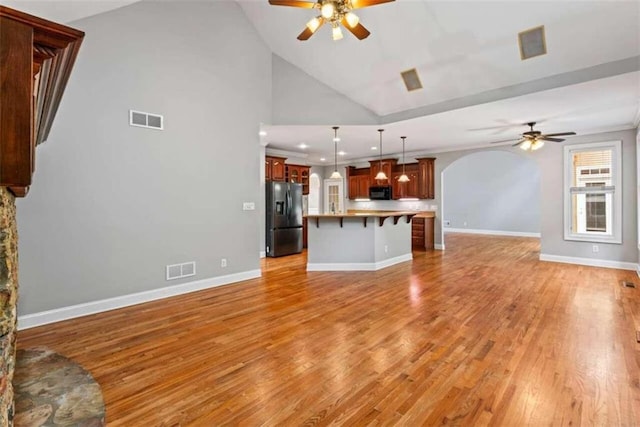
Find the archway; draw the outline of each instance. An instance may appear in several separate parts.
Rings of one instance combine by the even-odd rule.
[[[309,178],[309,185],[308,208],[308,214],[320,214],[320,179],[317,173],[312,173]]]
[[[530,157],[507,151],[482,151],[471,153],[457,159],[444,168],[441,174],[441,241],[445,246],[445,232],[462,232],[483,234],[540,237],[540,172],[538,164]]]

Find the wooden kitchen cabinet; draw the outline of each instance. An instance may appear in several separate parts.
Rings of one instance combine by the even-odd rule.
[[[286,175],[285,158],[269,156],[265,156],[265,181],[285,181]]]
[[[391,178],[393,170],[397,163],[397,159],[381,159],[383,160],[369,161],[370,165],[370,185],[375,186],[379,186],[392,185]],[[387,180],[376,180],[375,177],[381,169],[387,177]]]
[[[435,199],[435,181],[434,177],[435,171],[435,158],[418,158],[418,198],[423,199]]]
[[[363,168],[357,169],[354,167],[348,167],[347,170],[348,194],[348,198],[352,200],[355,199],[364,199],[369,198],[369,188],[371,180],[370,175],[370,168]]]
[[[303,248],[305,248],[305,250],[308,246],[308,220],[305,216],[305,218],[303,218]]]
[[[434,249],[434,217],[421,217],[417,216],[412,219],[412,249],[417,250],[429,250]]]
[[[409,182],[400,182],[399,179],[402,174],[402,170],[400,169],[392,173],[392,193],[394,199],[418,198],[419,194],[418,190],[419,182],[417,166],[416,164],[411,164],[409,165],[405,165],[405,172],[409,178]]]
[[[309,183],[310,167],[305,165],[286,164],[286,181],[293,183],[299,183],[303,185],[303,195],[309,195]]]

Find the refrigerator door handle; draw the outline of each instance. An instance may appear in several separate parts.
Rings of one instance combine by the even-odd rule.
[[[290,190],[287,190],[287,200],[286,198],[287,204],[287,219],[290,220],[291,208],[292,200],[290,192]]]

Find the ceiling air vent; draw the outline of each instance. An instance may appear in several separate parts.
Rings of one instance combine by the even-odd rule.
[[[155,114],[147,113],[138,111],[130,110],[130,120],[129,124],[132,126],[142,127],[147,128],[159,130],[163,130],[163,116]]]
[[[534,57],[546,54],[547,53],[545,37],[544,26],[540,26],[519,33],[518,37],[521,59],[524,60]]]
[[[419,77],[417,72],[415,68],[401,72],[401,75],[408,92],[411,91],[422,89],[422,85]]]

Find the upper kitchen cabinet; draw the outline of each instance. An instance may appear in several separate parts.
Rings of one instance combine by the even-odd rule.
[[[285,181],[286,177],[286,169],[285,162],[286,158],[277,157],[269,156],[265,156],[265,181]]]
[[[25,196],[31,183],[35,165],[35,147],[46,140],[50,130],[82,41],[84,37],[84,33],[75,29],[26,14],[0,5],[0,186],[7,186],[17,197]]]
[[[400,182],[399,179],[402,174],[402,166],[398,166],[392,174],[392,193],[394,199],[419,198],[419,193],[418,189],[419,185],[418,168],[417,164],[414,163],[405,165],[405,170],[409,180],[408,182]]]
[[[369,198],[369,189],[371,180],[370,173],[370,168],[361,168],[357,169],[351,166],[347,168],[348,194],[348,198],[354,200],[352,199]]]
[[[305,165],[286,164],[286,181],[293,183],[299,183],[303,185],[303,195],[309,195],[309,183],[310,167]]]
[[[381,159],[383,160],[369,161],[371,166],[370,169],[370,182],[372,186],[379,186],[392,185],[391,181],[391,177],[393,170],[397,163],[397,159]],[[386,180],[376,180],[375,177],[381,169],[384,172],[388,179]]]
[[[435,168],[435,158],[417,158],[418,162],[418,198],[423,199],[435,199],[435,182],[434,178]]]

